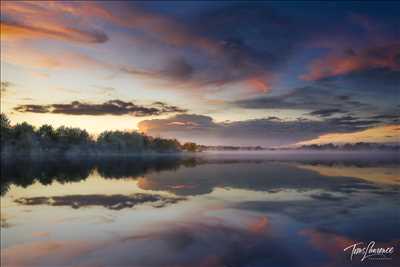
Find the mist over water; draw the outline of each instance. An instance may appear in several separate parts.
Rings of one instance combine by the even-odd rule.
[[[395,246],[395,253],[391,260],[379,260],[379,266],[399,266],[400,215],[398,211],[400,204],[400,159],[397,153],[380,153],[299,152],[279,152],[218,153],[212,152],[160,157],[107,158],[87,160],[76,159],[3,162],[1,170],[1,240],[2,266],[88,266],[326,266],[376,266],[377,261],[361,262],[359,256],[350,260],[350,253],[343,249],[355,243],[375,241],[377,247]]]

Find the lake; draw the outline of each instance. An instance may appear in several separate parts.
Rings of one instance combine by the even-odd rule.
[[[1,266],[49,266],[98,267],[127,266],[131,267],[176,266],[261,266],[283,267],[290,266],[330,267],[351,266],[400,266],[400,175],[399,154],[372,153],[200,153],[196,155],[118,158],[85,160],[51,160],[10,162],[2,164],[1,179]],[[393,248],[394,252],[365,258],[360,254],[352,254],[352,245],[361,242],[358,247],[367,246],[373,240],[375,248]]]

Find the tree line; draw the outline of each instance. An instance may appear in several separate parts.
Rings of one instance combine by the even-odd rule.
[[[358,142],[356,143],[334,144],[333,143],[321,144],[301,145],[303,146],[298,147],[299,150],[334,150],[349,151],[376,150],[380,150],[399,151],[400,149],[400,145],[398,144],[373,143],[362,142]]]
[[[50,125],[42,125],[38,129],[26,122],[12,125],[10,121],[5,114],[1,113],[0,117],[1,129],[1,155],[56,154],[68,154],[72,155],[87,154],[99,155],[104,154],[124,154],[147,153],[173,153],[185,151],[194,152],[198,150],[198,146],[194,143],[188,143],[182,144],[175,139],[166,139],[157,137],[153,137],[134,131],[103,131],[97,138],[91,135],[84,129],[63,126],[55,128]]]

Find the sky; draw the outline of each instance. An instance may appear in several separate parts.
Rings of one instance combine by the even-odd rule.
[[[1,110],[14,124],[26,121],[36,126],[48,124],[58,127],[62,125],[84,128],[94,136],[105,130],[136,130],[151,135],[210,145],[237,145],[286,146],[299,144],[363,142],[400,143],[400,12],[400,2],[247,2],[152,1],[148,2],[82,1],[77,2],[1,1]]]

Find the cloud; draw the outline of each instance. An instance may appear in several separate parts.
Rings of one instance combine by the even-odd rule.
[[[7,2],[2,5],[2,18],[1,22],[2,32],[6,40],[47,39],[54,39],[71,42],[86,43],[105,43],[109,38],[104,32],[94,28],[92,23],[87,20],[88,15],[100,14],[98,9],[95,5],[88,3],[79,3],[75,4],[67,3],[56,3],[26,2],[19,1],[17,2]]]
[[[296,28],[298,24],[278,14],[271,8],[263,4],[254,5],[242,4],[228,5],[201,12],[192,18],[177,18],[173,16],[166,16],[157,12],[151,12],[136,5],[128,7],[121,14],[120,19],[114,18],[109,21],[128,28],[139,30],[143,32],[142,40],[154,46],[156,44],[160,50],[175,48],[169,51],[169,56],[161,59],[161,63],[157,62],[158,68],[139,69],[132,66],[123,66],[121,71],[134,75],[142,75],[170,82],[176,87],[193,88],[212,86],[222,89],[229,84],[242,82],[243,90],[261,93],[269,91],[275,81],[279,69],[285,65],[294,51],[295,44],[301,41],[304,35],[296,34]],[[249,28],[253,29],[250,34]]]
[[[60,69],[67,70],[74,70],[78,69],[81,70],[100,69],[117,70],[117,67],[110,63],[104,62],[86,54],[75,52],[59,50],[54,51],[38,49],[28,44],[18,43],[1,50],[1,59],[5,62],[27,68],[45,69],[56,70]]]
[[[311,198],[316,200],[325,201],[336,201],[340,202],[340,201],[348,199],[346,198],[348,197],[338,196],[331,193],[325,192],[321,193],[319,193],[310,195]]]
[[[352,51],[352,53],[346,53],[342,55],[329,55],[329,56],[317,59],[311,63],[309,72],[301,77],[307,80],[319,80],[325,78],[348,74],[353,72],[378,68],[384,68],[400,71],[399,57],[400,53],[400,43],[393,43],[382,46],[367,48],[358,52]]]
[[[316,82],[316,84],[338,89],[345,90],[346,86],[348,88],[347,91],[351,91],[359,93],[362,98],[362,93],[367,92],[370,94],[373,93],[375,97],[386,98],[388,95],[393,96],[397,96],[398,92],[398,85],[400,82],[400,69],[382,68],[370,68],[363,70],[354,71],[349,73],[332,77],[328,77]]]
[[[103,32],[96,30],[82,30],[66,27],[68,26],[55,28],[54,26],[51,28],[41,27],[37,27],[18,22],[3,20],[5,21],[1,21],[2,35],[4,35],[5,40],[12,39],[34,39],[43,38],[58,39],[66,41],[78,42],[87,43],[103,43],[108,40],[108,36]]]
[[[101,42],[107,39],[104,33],[92,28],[97,21],[102,26],[111,24],[128,30],[129,35],[133,33],[145,43],[145,47],[152,46],[167,54],[158,60],[156,67],[138,67],[128,64],[121,66],[110,64],[111,69],[133,75],[170,82],[172,87],[193,88],[212,86],[222,89],[230,83],[240,83],[244,90],[260,93],[269,92],[277,81],[281,68],[286,67],[292,56],[298,52],[297,48],[319,33],[309,29],[304,21],[292,16],[286,16],[269,5],[265,4],[250,5],[241,3],[224,5],[208,8],[189,18],[172,16],[145,7],[145,5],[126,3],[111,5],[106,3],[64,2],[52,3],[48,5],[37,3],[16,2],[4,4],[4,21],[12,26],[31,31],[44,37],[66,39],[82,42]],[[364,54],[352,48],[352,53],[346,53],[347,57],[356,57],[363,58]],[[366,51],[374,63],[374,54],[382,53],[379,48]],[[80,23],[76,23],[72,18],[79,18]],[[375,66],[389,66],[384,64],[375,64]],[[398,61],[395,55],[393,61]],[[38,16],[38,20],[31,19]]]
[[[197,15],[188,24],[194,34],[201,36],[212,42],[214,48],[213,53],[208,53],[203,60],[196,59],[193,64],[194,73],[193,77],[199,85],[213,85],[221,86],[242,81],[246,82],[245,86],[257,92],[264,92],[270,90],[275,76],[279,69],[285,65],[292,54],[295,44],[302,41],[303,36],[296,34],[297,23],[286,17],[281,15],[268,5],[261,4],[253,5],[240,3],[227,5],[207,10]]]
[[[355,132],[372,127],[380,123],[379,120],[366,119],[350,116],[345,116],[320,120],[299,119],[290,121],[277,120],[274,118],[268,118],[228,122],[215,122],[211,117],[202,115],[190,114],[183,114],[164,119],[142,120],[138,125],[140,130],[150,135],[161,136],[172,138],[177,138],[183,141],[194,141],[202,144],[213,145],[263,145],[268,146],[287,145],[316,138],[322,134],[333,133],[344,133]]]
[[[47,197],[42,197],[20,198],[15,200],[16,203],[29,206],[36,205],[66,206],[69,206],[75,209],[78,209],[82,207],[101,206],[113,210],[119,210],[127,208],[132,208],[137,205],[148,203],[153,203],[154,207],[160,208],[170,204],[174,204],[185,199],[186,198],[168,197],[159,195],[151,194],[137,193],[129,196],[123,195],[71,195]]]
[[[331,25],[327,25],[329,31],[314,21],[322,20],[320,16],[311,17],[309,20],[300,18],[273,5],[263,3],[251,4],[242,3],[215,5],[210,5],[195,14],[190,13],[180,16],[171,15],[169,11],[149,8],[146,4],[134,3],[120,3],[116,5],[98,2],[57,2],[51,3],[11,1],[4,3],[2,10],[2,19],[5,24],[5,33],[22,38],[59,39],[84,43],[99,43],[107,41],[108,37],[106,33],[98,29],[94,25],[110,30],[118,28],[123,31],[126,38],[134,38],[141,41],[143,48],[155,47],[161,52],[155,61],[147,64],[150,60],[146,59],[146,66],[137,66],[130,64],[119,66],[109,63],[110,70],[168,82],[171,88],[197,89],[201,87],[210,87],[223,90],[232,84],[239,83],[243,91],[260,94],[271,91],[277,83],[283,70],[287,69],[293,58],[300,54],[299,49],[325,32],[331,35]],[[346,54],[331,54],[327,57],[319,58],[312,65],[310,73],[305,74],[306,79],[312,80],[346,74],[354,71],[368,69],[372,67],[398,69],[399,56],[398,43],[384,39],[383,45],[363,49],[356,46],[346,47]],[[60,60],[50,57],[47,62],[57,66]],[[342,39],[352,44],[345,33],[340,33]],[[138,47],[138,42],[133,42],[134,49]]]
[[[168,63],[164,70],[162,70],[160,74],[164,75],[164,76],[172,78],[178,80],[186,80],[190,78],[193,73],[193,66],[190,65],[186,60],[182,58],[178,58],[173,60],[169,62]]]
[[[311,115],[315,115],[321,117],[329,117],[333,115],[334,114],[340,113],[344,113],[341,109],[335,108],[331,108],[333,109],[322,109],[313,111],[308,114]]]
[[[182,113],[187,111],[176,106],[172,106],[162,102],[155,102],[151,105],[147,106],[143,106],[137,105],[132,102],[125,102],[121,100],[112,100],[99,104],[93,104],[76,101],[74,101],[69,104],[34,105],[36,104],[20,105],[15,107],[14,110],[19,112],[26,113],[28,112],[33,113],[48,113],[74,115],[91,115],[95,116],[106,115],[122,115],[131,114],[134,116],[139,117],[157,115],[172,113]]]
[[[336,112],[349,110],[354,111],[367,105],[367,104],[361,102],[357,99],[353,99],[354,97],[343,91],[333,91],[333,88],[322,84],[317,84],[308,86],[296,88],[285,94],[274,96],[265,96],[235,101],[233,104],[240,107],[250,109],[280,109],[303,110],[315,110],[315,109],[332,111]],[[317,113],[310,115],[321,115]]]
[[[30,2],[9,2],[2,4],[2,17],[21,26],[22,30],[27,30],[33,37],[41,37],[60,38],[66,40],[85,42],[105,42],[109,38],[103,32],[93,29],[93,25],[99,22],[102,27],[105,22],[119,27],[138,30],[161,42],[181,47],[184,46],[193,46],[202,49],[212,49],[213,45],[211,41],[195,34],[172,18],[156,12],[150,12],[133,3],[119,3],[119,5],[111,5],[106,3],[84,2],[56,2],[52,3]],[[82,27],[90,28],[90,30],[82,30],[77,26]],[[12,31],[10,34],[17,33]]]
[[[61,46],[52,42],[12,42],[7,43],[7,53],[2,53],[2,60],[28,68],[32,67],[68,71],[79,70],[110,72],[113,78],[119,78],[118,74],[129,75],[141,80],[166,83],[155,87],[170,90],[198,91],[205,98],[214,93],[218,94],[218,101],[237,100],[239,95],[243,98],[233,103],[236,108],[282,110],[303,110],[316,119],[322,119],[347,114],[357,117],[390,113],[389,108],[398,98],[400,46],[398,40],[384,36],[377,42],[370,41],[384,30],[373,27],[377,33],[367,30],[372,24],[358,16],[356,25],[344,21],[325,19],[324,12],[313,12],[313,16],[305,18],[277,5],[265,3],[249,4],[244,3],[204,4],[183,10],[179,15],[168,8],[155,8],[156,4],[134,3],[120,3],[115,5],[104,2],[9,2],[2,4],[2,21],[6,34],[18,40],[59,40],[74,42],[73,46]],[[108,114],[133,114],[138,117],[147,114],[164,114],[175,111],[159,106],[148,105],[142,106],[127,102],[94,104],[75,102],[65,104],[43,105],[20,105],[17,109],[22,112],[99,115]],[[327,44],[340,40],[333,45],[315,48],[306,45],[325,38]],[[220,136],[224,129],[234,126],[216,123],[212,127]],[[103,46],[86,45],[79,53],[78,45],[106,42],[109,36],[112,40]],[[300,70],[312,61],[310,70],[302,76],[303,81],[298,80]],[[171,122],[172,127],[182,124],[195,128],[195,122]],[[322,5],[302,7],[314,10],[330,10]],[[346,7],[337,14],[347,18],[350,11]],[[288,84],[294,88],[288,93],[280,93]],[[383,118],[368,118],[372,126],[372,121],[383,121]],[[363,34],[348,35],[361,30]],[[304,131],[295,125],[294,130]],[[249,98],[255,95],[263,95],[257,98]],[[185,111],[179,108],[176,113]],[[74,49],[67,52],[62,49]],[[272,133],[276,126],[272,125]]]
[[[391,113],[400,113],[397,107],[398,103],[398,92],[400,81],[400,70],[396,70],[388,68],[371,68],[363,70],[359,70],[349,73],[332,77],[327,77],[312,83],[312,87],[319,91],[309,98],[318,97],[315,99],[318,103],[310,110],[318,109],[337,108],[341,109],[345,112],[349,112],[360,115],[377,115]],[[303,101],[307,104],[307,98]]]
[[[372,117],[372,119],[374,119],[383,120],[389,123],[395,123],[399,124],[400,122],[400,111],[398,110],[394,110],[393,113],[389,114],[386,113],[377,115]]]
[[[19,105],[13,109],[19,112],[23,112],[38,113],[48,113],[49,111],[47,107],[48,106],[35,105],[31,104],[33,105]]]

